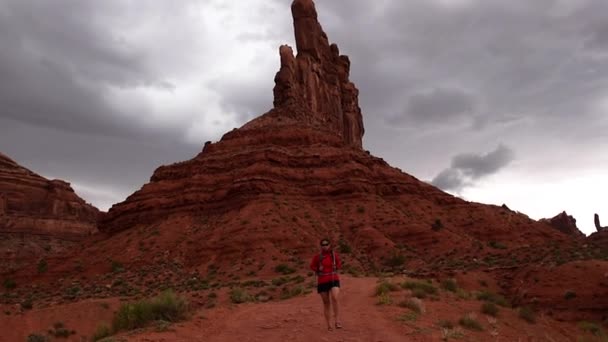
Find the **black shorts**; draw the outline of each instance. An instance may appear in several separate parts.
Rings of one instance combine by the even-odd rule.
[[[340,287],[340,281],[336,280],[337,281],[323,283],[317,285],[317,292],[320,293],[324,292],[328,292],[334,287]]]

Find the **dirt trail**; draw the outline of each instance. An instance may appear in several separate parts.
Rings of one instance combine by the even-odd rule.
[[[392,310],[375,305],[377,299],[372,296],[374,283],[367,279],[354,278],[346,281],[340,293],[341,309],[341,322],[345,328],[328,331],[324,321],[321,300],[316,291],[308,295],[281,302],[261,304],[244,304],[231,308],[218,308],[201,318],[196,316],[192,322],[175,325],[175,332],[147,334],[129,337],[129,341],[238,341],[243,342],[266,341],[344,341],[403,341],[405,331],[403,325],[395,320],[390,320],[388,316]]]

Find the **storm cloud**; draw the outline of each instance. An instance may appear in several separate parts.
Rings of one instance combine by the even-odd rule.
[[[508,165],[514,158],[514,151],[503,145],[499,145],[495,150],[483,155],[479,155],[468,153],[456,155],[452,159],[450,167],[440,172],[430,183],[443,190],[458,192],[468,186],[474,186],[474,182],[484,177],[492,175]]]
[[[278,47],[284,43],[294,46],[289,0],[253,0],[243,3],[214,0],[201,2],[196,0],[160,1],[0,0],[0,151],[39,174],[71,181],[83,197],[105,210],[145,184],[157,166],[194,157],[207,140],[215,141],[223,134],[271,108],[273,79],[280,66]],[[329,37],[351,61],[351,79],[359,89],[365,127],[364,147],[402,170],[447,189],[482,189],[481,179],[524,176],[537,182],[552,178],[556,187],[563,182],[608,173],[608,160],[601,157],[608,148],[608,47],[607,2],[590,0],[489,1],[473,0],[336,0],[316,2],[320,20]],[[518,208],[535,216],[552,215],[576,205],[571,195],[559,203],[541,208]],[[603,209],[588,203],[589,216]],[[504,144],[488,153],[478,148],[495,146]],[[512,163],[513,151],[517,151],[517,163]]]

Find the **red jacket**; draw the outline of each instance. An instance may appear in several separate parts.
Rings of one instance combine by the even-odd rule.
[[[339,277],[337,271],[339,269],[341,269],[341,261],[338,255],[335,251],[333,252],[335,260],[336,266],[335,271],[333,268],[333,262],[330,250],[322,253],[322,259],[319,263],[320,254],[315,255],[312,260],[310,265],[310,269],[316,273],[318,277],[318,284],[326,283],[334,281],[339,281]],[[323,266],[323,270],[319,272],[319,267],[321,265]]]

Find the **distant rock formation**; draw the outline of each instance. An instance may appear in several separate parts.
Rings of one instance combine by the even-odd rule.
[[[606,226],[602,227],[600,224],[599,216],[596,212],[596,214],[594,214],[594,221],[597,232],[606,231],[608,231],[608,226]]]
[[[570,236],[583,238],[586,236],[579,229],[576,224],[576,220],[573,216],[569,215],[565,211],[552,218],[548,219],[541,219],[540,222],[546,222],[554,228]]]
[[[358,90],[353,83],[349,81],[350,62],[348,57],[340,54],[336,44],[330,44],[326,35],[317,19],[317,14],[313,0],[295,0],[291,7],[294,23],[297,52],[298,56],[294,57],[292,48],[286,45],[281,46],[279,50],[280,54],[281,66],[275,77],[274,98],[274,108],[305,107],[305,112],[286,110],[287,115],[296,116],[300,113],[305,114],[297,119],[316,123],[340,136],[345,144],[358,148],[362,148],[362,139],[364,132],[362,116],[358,101]]]
[[[83,238],[97,232],[97,221],[100,214],[96,208],[88,204],[75,194],[69,183],[61,180],[48,180],[21,166],[8,157],[0,153],[0,257],[4,262],[0,263],[0,272],[7,267],[18,267],[17,260],[24,260],[31,257],[44,255],[72,245]]]

